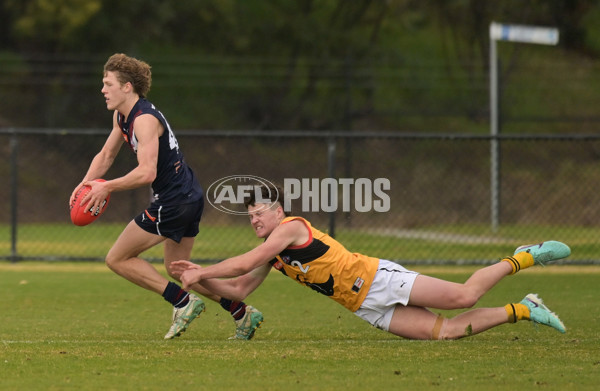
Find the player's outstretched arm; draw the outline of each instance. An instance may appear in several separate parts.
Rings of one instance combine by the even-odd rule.
[[[226,259],[216,264],[212,265],[193,271],[194,282],[198,282],[205,279],[218,278],[228,278],[240,276],[250,272],[261,266],[266,265],[286,248],[299,240],[297,239],[306,235],[306,227],[301,222],[293,223],[278,225],[262,244],[243,254]]]
[[[203,267],[186,260],[171,262],[170,268],[172,275],[180,279],[183,285],[183,290],[188,290],[196,283],[198,283],[213,293],[231,300],[235,300],[242,301],[260,285],[267,276],[271,268],[270,264],[263,265],[241,276],[234,278],[222,280],[220,279],[202,279],[197,282],[197,275]]]
[[[199,276],[196,275],[200,273],[201,266],[198,265],[186,260],[180,260],[169,263],[169,267],[171,275],[177,278],[182,282],[184,290],[189,290],[193,284],[197,282],[196,280],[199,280]]]
[[[271,268],[271,264],[266,264],[246,274],[235,278],[222,280],[220,279],[208,279],[200,281],[199,284],[214,293],[222,297],[226,297],[231,300],[244,301],[250,293],[257,289],[267,276]]]

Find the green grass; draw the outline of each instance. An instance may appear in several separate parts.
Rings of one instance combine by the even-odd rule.
[[[234,330],[232,319],[215,303],[209,302],[206,311],[181,338],[169,341],[162,339],[170,324],[170,306],[159,297],[124,280],[97,263],[51,263],[23,262],[18,264],[0,263],[0,390],[141,390],[186,389],[227,390],[241,388],[245,390],[355,390],[376,389],[430,390],[435,389],[480,390],[496,389],[593,390],[600,382],[600,310],[597,303],[600,269],[596,266],[558,266],[527,270],[504,280],[483,298],[477,306],[498,306],[521,299],[526,293],[537,292],[561,317],[569,330],[564,335],[546,327],[536,328],[528,322],[500,326],[485,333],[457,341],[408,341],[373,328],[334,302],[274,272],[247,301],[265,313],[265,322],[251,342],[228,341]],[[420,267],[415,270],[456,281],[464,281],[475,268],[471,267]]]

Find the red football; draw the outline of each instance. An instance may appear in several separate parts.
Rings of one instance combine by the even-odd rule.
[[[80,205],[82,198],[90,191],[91,187],[86,185],[80,188],[77,192],[70,207],[70,216],[73,224],[80,226],[84,226],[89,224],[96,220],[105,210],[110,199],[110,193],[98,208],[93,212],[93,207],[88,210],[84,209],[86,205]],[[103,182],[106,180],[100,179],[96,179],[97,182]]]

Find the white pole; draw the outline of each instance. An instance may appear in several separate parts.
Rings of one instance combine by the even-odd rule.
[[[490,155],[491,177],[491,183],[490,187],[491,197],[491,230],[496,233],[499,226],[500,204],[500,148],[498,136],[499,132],[498,64],[497,53],[497,40],[548,45],[557,45],[559,38],[559,32],[557,28],[552,28],[518,25],[509,25],[492,22],[489,29],[490,41],[490,117],[491,152]]]

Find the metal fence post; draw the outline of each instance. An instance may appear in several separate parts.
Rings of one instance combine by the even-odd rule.
[[[17,228],[18,193],[17,188],[18,180],[17,182],[18,174],[17,162],[18,148],[18,140],[15,129],[13,130],[10,141],[10,172],[11,194],[10,192],[11,204],[11,261],[16,262],[18,258],[17,243]]]
[[[335,137],[331,136],[328,141],[328,175],[331,179],[335,177],[335,164],[336,142]],[[333,212],[329,212],[329,234],[331,237],[335,237],[335,217],[336,211],[331,211]],[[332,201],[336,202],[339,200],[330,200],[330,204],[332,204]],[[328,196],[331,197],[331,194]]]
[[[496,44],[496,39],[490,39],[490,100],[491,134],[490,167],[491,185],[490,183],[491,203],[491,228],[492,232],[497,232],[499,224],[500,194],[500,178],[500,165],[499,161],[500,157],[499,138],[498,140],[499,129],[498,78],[498,64]]]

